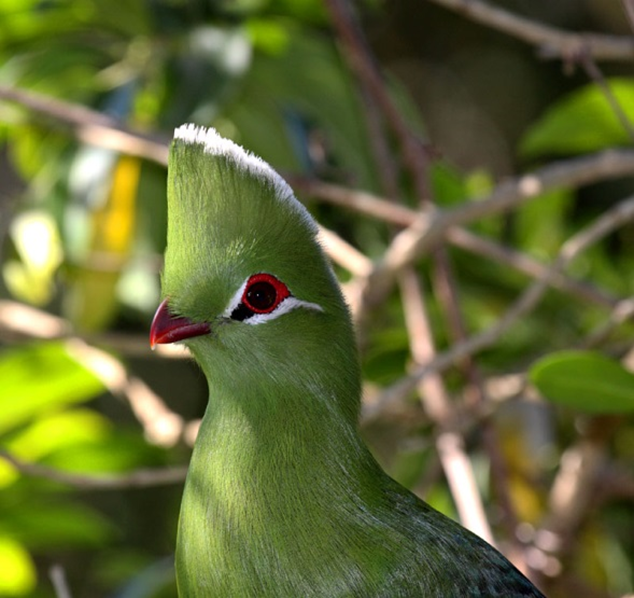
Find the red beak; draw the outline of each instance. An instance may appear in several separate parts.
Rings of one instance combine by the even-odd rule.
[[[159,306],[155,314],[151,325],[150,334],[150,344],[153,349],[158,344],[167,344],[190,338],[207,334],[212,330],[210,326],[207,322],[196,323],[184,317],[176,317],[170,314],[169,309],[168,300],[165,298]]]

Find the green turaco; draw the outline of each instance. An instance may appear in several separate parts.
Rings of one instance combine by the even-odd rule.
[[[210,397],[193,452],[181,507],[176,554],[177,585],[182,598],[327,598],[538,597],[543,595],[495,549],[413,495],[383,472],[359,437],[360,374],[351,320],[336,279],[316,238],[317,225],[281,177],[266,163],[211,130],[188,125],[177,128],[170,153],[168,181],[168,238],[162,283],[164,297],[151,328],[151,344],[184,341],[208,379]]]

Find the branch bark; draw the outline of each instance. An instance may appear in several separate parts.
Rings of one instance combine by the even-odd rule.
[[[474,21],[537,47],[541,55],[548,58],[570,59],[584,52],[589,52],[595,60],[631,61],[634,56],[634,41],[631,37],[590,33],[574,33],[546,25],[492,5],[481,0],[427,0]]]
[[[445,369],[467,356],[472,355],[493,344],[512,326],[522,317],[536,307],[553,279],[575,258],[587,248],[627,222],[634,219],[634,196],[624,200],[603,214],[587,227],[569,239],[562,247],[558,256],[545,276],[533,282],[499,320],[496,324],[484,331],[456,344],[448,351],[439,355],[405,378],[384,390],[383,395],[364,410],[364,417],[370,419],[375,418],[385,406],[394,401],[399,401],[413,391],[423,377],[433,372]]]
[[[445,211],[430,209],[418,215],[415,221],[397,235],[369,276],[363,283],[360,311],[357,315],[357,320],[362,321],[376,305],[382,304],[394,285],[397,273],[417,260],[440,242],[451,227],[466,225],[477,220],[507,212],[553,189],[581,186],[599,180],[634,174],[634,150],[609,150],[602,152],[549,165],[530,174],[502,183],[486,198],[480,201],[463,204],[459,207]]]
[[[7,451],[0,449],[0,457],[10,464],[23,474],[46,479],[73,487],[80,490],[117,490],[131,488],[138,488],[165,485],[178,484],[184,481],[187,471],[187,466],[158,469],[141,469],[125,474],[93,475],[77,474],[34,463],[29,463],[18,458]]]

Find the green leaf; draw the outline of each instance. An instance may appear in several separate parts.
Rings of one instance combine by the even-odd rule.
[[[570,190],[556,189],[537,198],[533,201],[527,202],[519,208],[513,218],[515,234],[520,248],[541,259],[552,259],[559,250],[567,232],[566,225],[570,207],[573,203],[574,195]]]
[[[431,182],[435,200],[439,205],[446,206],[454,206],[464,202],[467,192],[465,183],[461,174],[447,162],[437,161],[431,164],[430,172]]]
[[[355,181],[358,186],[372,190],[380,189],[380,178],[372,156],[371,143],[363,116],[363,110],[354,81],[344,66],[330,37],[295,27],[290,26],[285,29],[286,37],[275,54],[255,52],[252,66],[244,80],[239,97],[222,112],[222,118],[216,122],[217,128],[272,164],[276,169],[307,172],[335,167],[335,172]],[[416,111],[408,97],[397,85],[389,83],[389,92],[413,130],[419,131],[421,127],[410,118]],[[316,131],[334,164],[322,163],[308,152],[307,148],[314,144],[306,136]],[[232,128],[240,134],[233,135]]]
[[[164,463],[163,452],[160,448],[149,445],[140,435],[129,432],[122,432],[116,431],[106,438],[93,440],[84,443],[62,447],[44,459],[46,464],[55,468],[69,471],[90,473],[119,472],[129,471],[137,467],[158,466]]]
[[[41,550],[46,548],[95,547],[100,546],[115,533],[114,528],[98,510],[75,501],[59,501],[34,495],[32,500],[8,511],[0,512],[0,528],[33,550]]]
[[[108,435],[112,427],[111,422],[99,413],[86,409],[70,409],[60,413],[56,413],[49,416],[41,417],[14,436],[7,444],[12,454],[30,460],[37,460],[64,449],[71,448],[79,450],[88,443],[95,443],[103,441]]]
[[[534,364],[529,373],[530,380],[548,400],[558,404],[589,413],[605,413],[616,414],[634,411],[634,375],[615,361],[597,353],[580,351],[564,351],[548,355]]]
[[[34,589],[36,582],[36,572],[35,567],[28,553],[21,544],[6,536],[0,536],[0,595],[7,597],[10,596],[24,596]]]
[[[544,115],[528,131],[520,145],[520,152],[524,157],[533,158],[546,155],[587,153],[614,146],[631,145],[631,138],[606,98],[604,92],[595,84],[590,84],[574,92],[551,106]],[[616,78],[607,82],[621,108],[631,122],[634,122],[634,79]]]
[[[0,414],[0,435],[15,426],[20,425],[40,415],[51,412],[71,404],[87,401],[103,391],[104,387],[100,380],[72,357],[63,342],[52,342],[6,351],[0,354]]]

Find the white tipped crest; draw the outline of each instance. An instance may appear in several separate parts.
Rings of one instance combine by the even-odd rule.
[[[292,190],[286,181],[266,162],[234,142],[221,136],[215,129],[189,124],[185,124],[175,129],[174,140],[180,140],[188,144],[193,144],[202,146],[205,153],[215,156],[223,156],[233,161],[238,167],[255,176],[267,180],[272,184],[279,199],[293,204],[298,210],[303,220],[309,223],[316,230],[316,225],[308,212],[302,204],[296,200]]]

